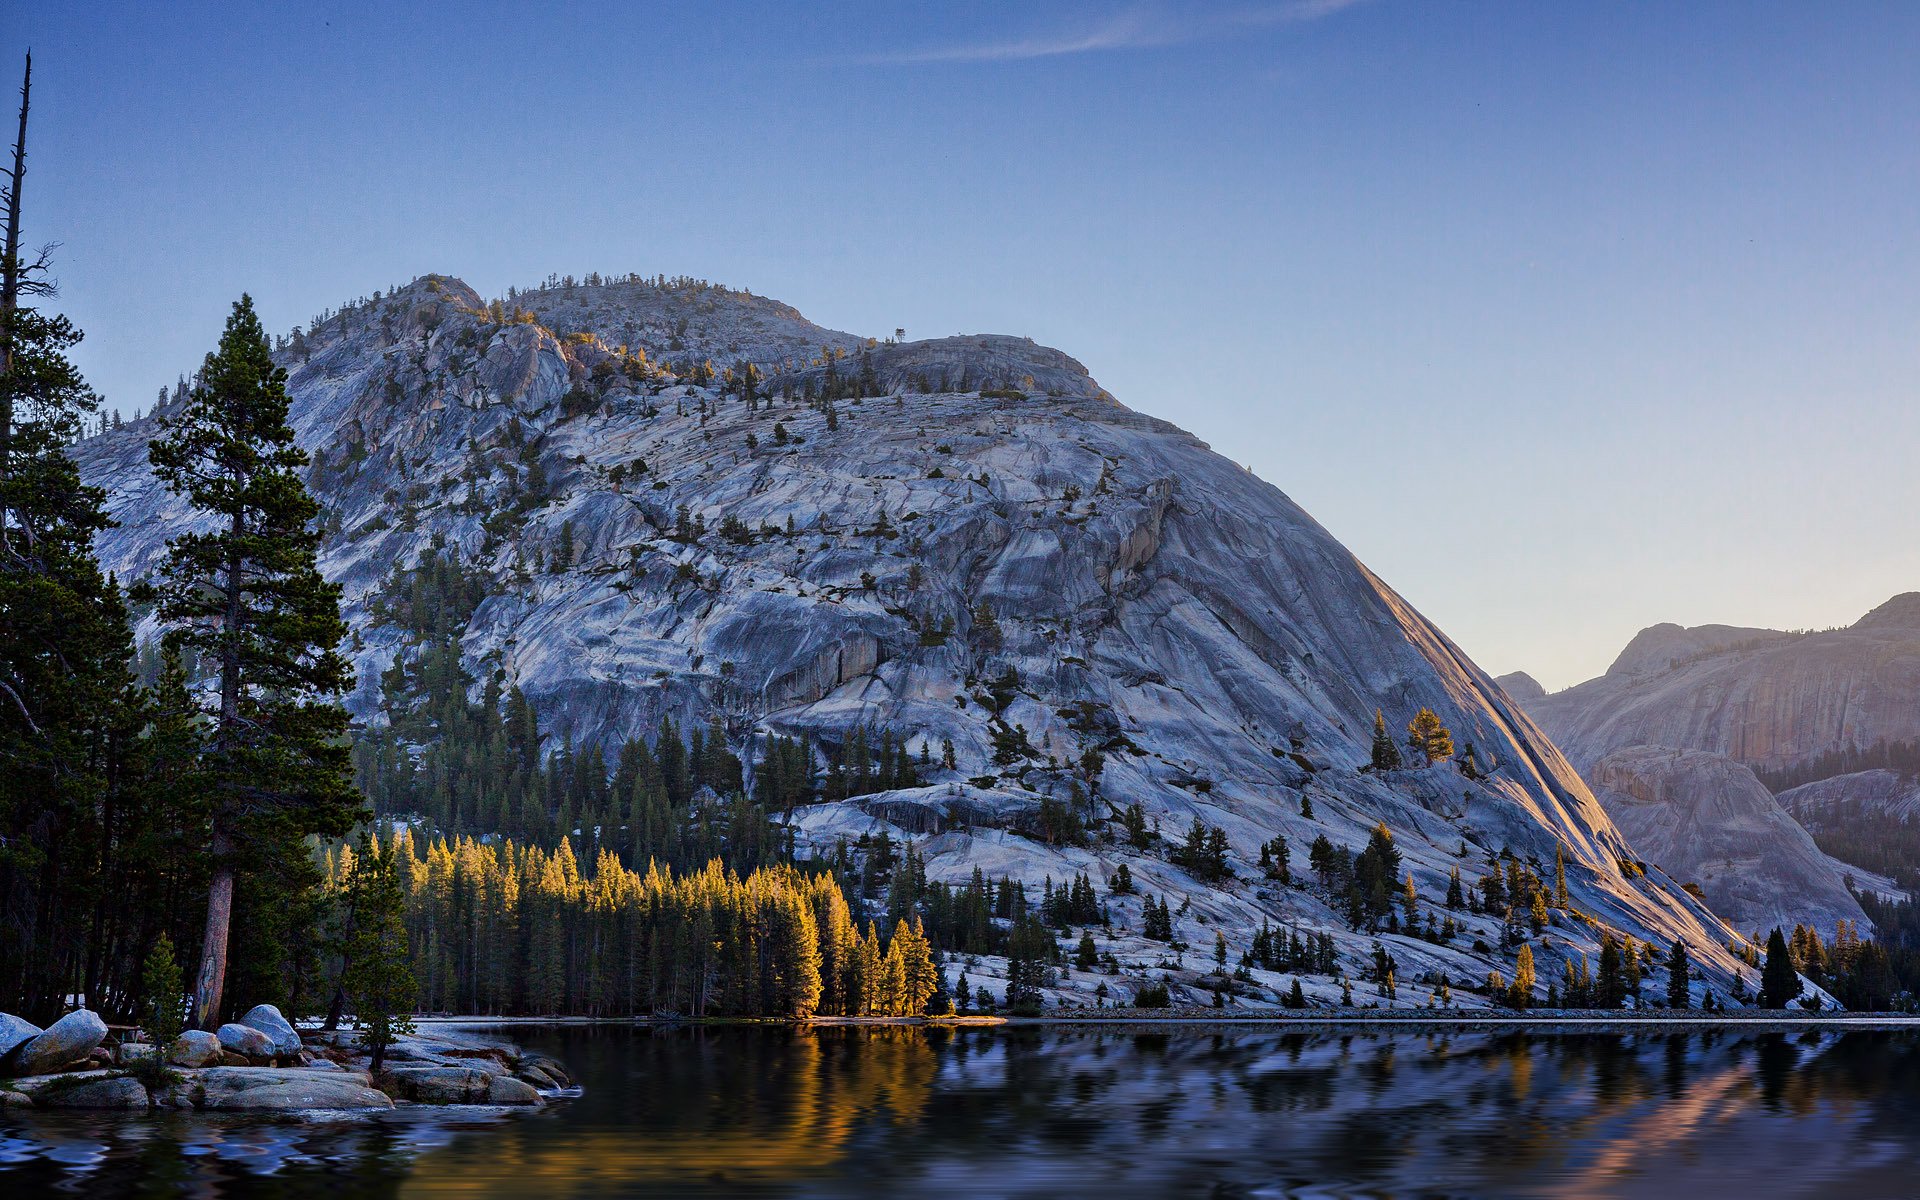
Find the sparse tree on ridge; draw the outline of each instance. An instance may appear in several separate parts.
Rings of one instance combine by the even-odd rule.
[[[1451,734],[1441,722],[1437,714],[1430,708],[1422,706],[1408,725],[1408,745],[1415,753],[1421,755],[1428,766],[1452,760],[1453,746]]]

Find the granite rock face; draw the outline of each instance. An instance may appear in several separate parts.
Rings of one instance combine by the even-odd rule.
[[[1842,774],[1814,781],[1780,792],[1777,798],[1782,807],[1808,828],[1819,828],[1855,813],[1866,813],[1909,819],[1920,817],[1920,781],[1888,768]]]
[[[1545,688],[1529,674],[1523,671],[1510,673],[1497,677],[1494,681],[1513,699],[1524,704],[1538,699],[1547,695]]]
[[[297,1110],[386,1109],[394,1107],[388,1095],[365,1085],[351,1074],[316,1072],[292,1068],[216,1067],[203,1071],[196,1080],[195,1098],[198,1107],[208,1110],[284,1111]]]
[[[956,762],[910,794],[873,796],[797,816],[802,852],[871,829],[924,838],[930,876],[963,881],[975,866],[1040,883],[1090,869],[1098,883],[1120,860],[1242,941],[1264,919],[1329,930],[1355,963],[1372,945],[1311,891],[1236,883],[1216,890],[1127,847],[1066,852],[1011,837],[1023,814],[1090,781],[1076,764],[1098,749],[1103,803],[1136,804],[1175,835],[1197,817],[1228,832],[1237,879],[1259,880],[1259,845],[1285,835],[1299,860],[1317,835],[1357,849],[1386,820],[1423,896],[1440,897],[1466,843],[1469,869],[1504,848],[1543,864],[1564,846],[1579,906],[1620,931],[1664,942],[1684,936],[1711,977],[1731,975],[1725,928],[1670,881],[1628,876],[1628,843],[1544,732],[1453,644],[1286,496],[1173,425],[1122,407],[1065,353],[996,334],[894,344],[818,329],[785,305],[725,289],[629,281],[519,292],[494,309],[459,280],[429,277],[328,317],[285,351],[297,438],[316,456],[308,480],[327,510],[321,568],[342,584],[361,684],[350,705],[374,718],[381,672],[414,648],[379,603],[396,574],[439,543],[482,581],[486,597],[468,621],[461,648],[477,678],[497,673],[531,697],[547,735],[608,752],[671,716],[689,728],[716,718],[749,768],[772,735],[799,735],[832,749],[863,725],[902,731],[914,752],[952,742]],[[100,537],[103,564],[127,580],[147,574],[188,521],[145,466],[151,417],[79,444],[75,454],[120,523]],[[1401,726],[1424,704],[1494,769],[1475,781],[1448,766],[1379,776],[1363,771],[1376,707]],[[1462,948],[1478,937],[1499,941],[1494,919],[1474,917],[1454,947],[1390,937],[1394,954],[1460,980],[1512,965]],[[833,375],[885,394],[826,408],[786,395]],[[705,361],[765,375],[754,406],[703,373]],[[1018,684],[1004,712],[985,705],[985,684],[1013,670]],[[1548,954],[1594,952],[1585,926],[1559,933]]]
[[[1801,633],[1713,625],[1684,629],[1675,625],[1657,625],[1638,634],[1604,675],[1564,691],[1521,701],[1576,764],[1588,763],[1614,749],[1632,745],[1665,745],[1719,753],[1755,766],[1784,767],[1831,751],[1920,738],[1920,592],[1894,597],[1846,629]]]
[[[1851,920],[1864,930],[1871,926],[1838,869],[1746,766],[1720,755],[1661,747],[1630,747],[1607,754],[1589,769],[1588,776],[1603,803],[1639,854],[1683,881],[1700,886],[1710,906],[1744,934],[1805,923],[1830,932],[1837,920]]]
[[[135,1078],[121,1076],[92,1080],[72,1087],[46,1090],[37,1097],[37,1102],[44,1107],[134,1110],[147,1110],[151,1104],[147,1089]]]
[[[1879,743],[1920,739],[1920,592],[1896,596],[1842,630],[1791,632],[1721,625],[1649,627],[1634,638],[1603,676],[1551,695],[1514,695],[1585,773],[1629,835],[1645,814],[1626,816],[1592,772],[1613,753],[1632,747],[1658,746],[1706,752],[1760,769],[1818,771]],[[1818,832],[1842,826],[1858,812],[1920,812],[1920,790],[1890,771],[1860,771],[1823,778],[1782,793],[1778,806],[1803,828]],[[1832,896],[1832,887],[1806,894],[1806,850],[1783,831],[1779,843],[1747,847],[1755,876],[1741,908],[1767,908],[1777,896],[1779,916],[1831,928],[1832,917],[1850,914],[1818,896]],[[1715,791],[1686,796],[1682,781],[1669,790],[1678,812],[1711,811],[1751,794],[1745,784],[1732,785],[1716,771],[1689,771],[1685,778]],[[1840,884],[1851,868],[1830,860],[1825,875]],[[1644,857],[1659,858],[1665,843],[1639,847]],[[1692,855],[1689,851],[1667,865],[1679,873]]]

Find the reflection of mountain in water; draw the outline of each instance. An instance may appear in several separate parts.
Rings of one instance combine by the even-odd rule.
[[[1920,1038],[1901,1033],[1618,1032],[1557,1034],[1508,1029],[1349,1033],[1232,1027],[1115,1026],[1098,1028],[918,1029],[564,1029],[539,1034],[535,1044],[566,1059],[587,1087],[583,1098],[534,1117],[479,1124],[415,1118],[347,1126],[240,1123],[48,1122],[0,1114],[0,1193],[34,1193],[61,1181],[104,1196],[132,1190],[138,1178],[224,1196],[445,1194],[562,1197],[611,1194],[908,1196],[1365,1195],[1592,1197],[1904,1196],[1920,1162],[1920,1139],[1906,1115],[1920,1098]]]

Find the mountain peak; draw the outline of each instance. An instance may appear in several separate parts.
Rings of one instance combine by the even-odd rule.
[[[1863,615],[1851,628],[1859,630],[1887,629],[1892,630],[1920,630],[1920,592],[1907,592],[1895,596]]]

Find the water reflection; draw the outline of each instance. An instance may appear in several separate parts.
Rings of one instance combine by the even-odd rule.
[[[620,1194],[792,1196],[1619,1196],[1909,1196],[1920,1165],[1920,1035],[1890,1032],[1546,1032],[1491,1029],[1355,1032],[1284,1028],[1108,1027],[977,1029],[578,1028],[522,1032],[523,1039],[568,1061],[587,1088],[583,1098],[539,1114],[480,1120],[419,1111],[345,1124],[0,1114],[0,1195],[55,1188],[94,1195],[477,1195],[561,1197]]]

